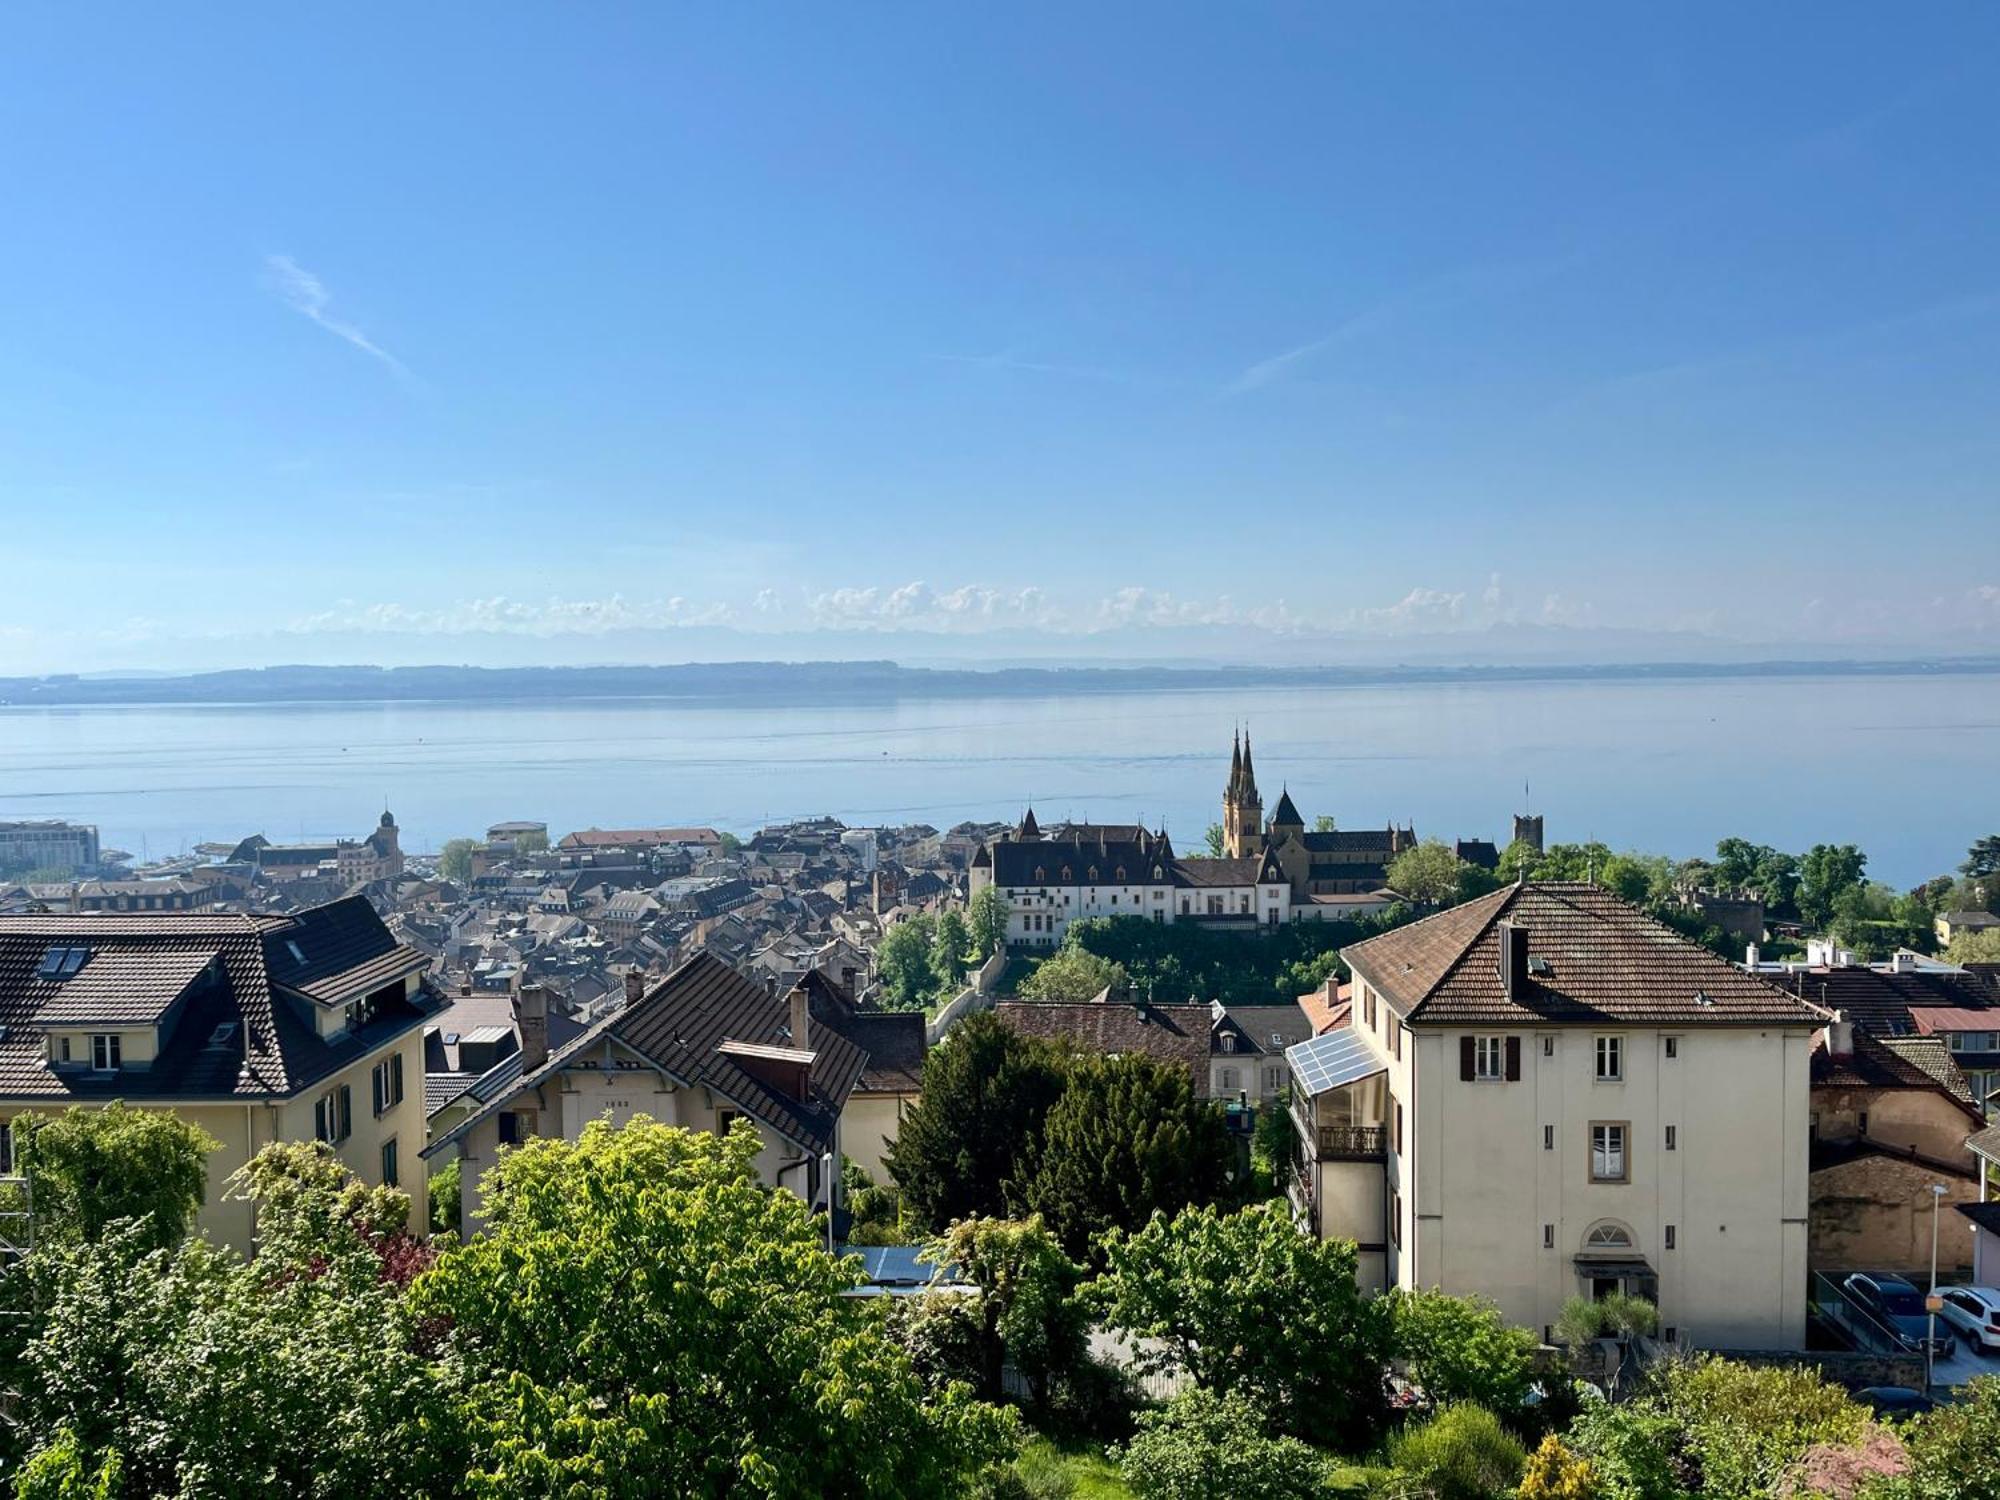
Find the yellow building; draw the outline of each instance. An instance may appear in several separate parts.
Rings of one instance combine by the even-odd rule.
[[[112,1102],[163,1110],[204,1129],[221,1144],[209,1159],[209,1188],[198,1226],[216,1239],[247,1249],[254,1231],[250,1205],[224,1199],[224,1184],[257,1150],[275,1141],[326,1140],[363,1181],[401,1186],[421,1205],[425,1196],[424,1024],[440,1004],[424,983],[425,955],[396,941],[364,898],[353,897],[293,914],[106,914],[0,917],[0,1120]]]

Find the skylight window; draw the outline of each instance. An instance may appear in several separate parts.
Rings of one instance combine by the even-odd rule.
[[[47,949],[36,973],[39,978],[58,981],[76,975],[89,956],[90,951],[87,947],[75,946],[55,946]]]
[[[295,940],[286,939],[286,947],[295,961],[301,964],[306,963],[306,957],[300,947]]]

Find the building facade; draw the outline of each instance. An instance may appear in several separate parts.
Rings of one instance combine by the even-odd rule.
[[[95,871],[101,861],[97,827],[56,820],[32,820],[28,821],[0,821],[0,872],[45,870],[71,873]]]
[[[1493,1298],[1510,1321],[1547,1333],[1567,1298],[1625,1291],[1653,1299],[1673,1340],[1707,1347],[1802,1348],[1806,1306],[1811,1045],[1819,1013],[1775,986],[1730,965],[1593,885],[1550,883],[1515,886],[1344,950],[1354,974],[1349,1024],[1290,1050],[1301,1144],[1292,1197],[1300,1215],[1322,1235],[1356,1238],[1371,1286],[1440,1287]]]

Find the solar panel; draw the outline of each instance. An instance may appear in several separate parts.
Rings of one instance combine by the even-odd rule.
[[[1286,1057],[1291,1070],[1306,1094],[1315,1096],[1384,1071],[1386,1067],[1352,1028],[1341,1028],[1286,1049]]]

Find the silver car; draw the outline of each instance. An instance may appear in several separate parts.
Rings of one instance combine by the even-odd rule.
[[[1989,1287],[1967,1286],[1949,1286],[1938,1289],[1942,1304],[1939,1317],[1953,1326],[1970,1346],[1988,1353],[2000,1351],[2000,1291]]]

